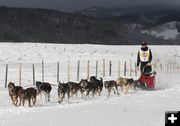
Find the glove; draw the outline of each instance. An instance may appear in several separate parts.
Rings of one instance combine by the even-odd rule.
[[[151,63],[147,63],[146,66],[151,66],[152,64]]]

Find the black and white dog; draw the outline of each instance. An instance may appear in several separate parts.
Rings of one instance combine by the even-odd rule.
[[[100,96],[103,88],[103,80],[104,79],[100,78],[102,80],[98,80],[95,76],[91,76],[89,80],[91,83],[95,84],[98,88],[97,92],[98,92]]]
[[[42,99],[42,94],[46,95],[45,96],[45,101],[50,101],[50,93],[52,89],[52,88],[51,84],[50,84],[46,82],[44,82],[36,81],[36,87],[39,95],[40,93]]]
[[[87,94],[85,95],[89,97],[89,93],[91,92],[92,93],[92,97],[94,97],[96,91],[98,91],[98,86],[94,83],[90,82],[86,79],[81,79],[80,83],[79,81],[80,87],[80,89],[82,97],[83,99],[83,95],[86,90]]]

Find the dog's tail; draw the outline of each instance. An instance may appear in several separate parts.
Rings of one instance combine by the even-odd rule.
[[[103,78],[101,76],[100,80],[101,78],[101,87],[100,91],[102,91],[103,87]]]
[[[101,78],[101,84],[103,84],[103,78],[101,76],[100,80]]]

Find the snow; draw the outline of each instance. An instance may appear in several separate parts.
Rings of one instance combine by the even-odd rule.
[[[97,96],[93,99],[92,97],[83,99],[80,96],[71,98],[68,104],[67,99],[61,104],[58,103],[56,80],[56,67],[58,60],[60,63],[60,81],[67,81],[67,63],[69,60],[72,66],[71,71],[71,80],[76,82],[77,62],[79,59],[81,62],[80,78],[86,78],[86,70],[87,60],[90,60],[90,74],[94,76],[95,70],[95,64],[97,59],[101,65],[104,58],[107,61],[106,66],[106,76],[103,80],[116,79],[118,76],[117,71],[118,61],[121,61],[121,76],[123,72],[123,64],[126,60],[128,64],[131,59],[133,63],[136,61],[136,56],[139,46],[118,46],[94,45],[50,44],[20,43],[12,44],[14,43],[0,43],[0,55],[1,53],[0,65],[0,126],[13,126],[11,125],[24,126],[40,125],[47,126],[69,126],[73,125],[84,126],[97,126],[101,125],[106,126],[112,125],[135,126],[164,126],[165,120],[165,111],[173,111],[180,110],[180,78],[179,80],[180,73],[176,72],[168,73],[156,68],[157,74],[156,86],[154,91],[131,91],[126,94],[121,94],[120,96],[113,94],[107,99],[107,92],[104,88],[101,96]],[[19,80],[19,63],[22,63],[22,86],[27,87],[32,86],[32,64],[34,63],[36,67],[36,79],[41,81],[41,63],[43,59],[45,63],[45,81],[48,81],[54,84],[51,95],[51,102],[47,103],[43,101],[38,96],[36,106],[30,108],[26,105],[25,107],[17,107],[13,106],[8,95],[8,90],[4,88],[5,68],[5,64],[9,64],[9,68],[8,81],[14,81],[18,86]],[[155,63],[158,58],[160,63],[165,64],[173,63],[179,65],[180,63],[180,46],[149,46],[152,50]],[[112,59],[112,77],[108,76],[108,61]],[[102,76],[102,67],[99,66],[99,70],[98,77]],[[133,74],[133,78],[137,79],[138,77]]]

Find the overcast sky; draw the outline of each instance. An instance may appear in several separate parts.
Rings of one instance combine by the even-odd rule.
[[[180,8],[180,0],[0,0],[0,5],[3,6],[7,6],[24,7],[43,8],[57,9],[63,11],[74,11],[96,6],[97,7],[104,7],[108,8],[117,7],[125,7],[134,6],[149,5],[153,5],[172,6],[179,6]]]

